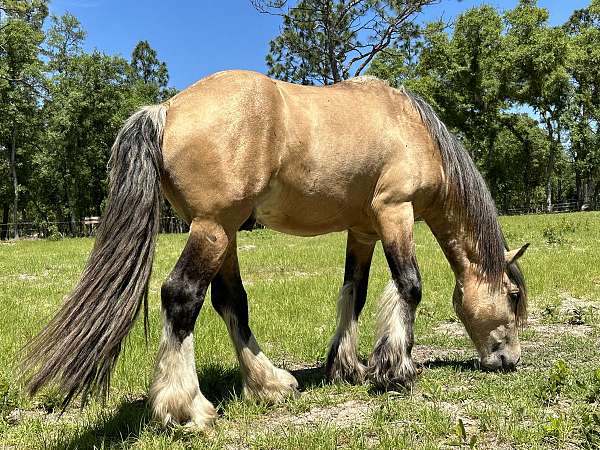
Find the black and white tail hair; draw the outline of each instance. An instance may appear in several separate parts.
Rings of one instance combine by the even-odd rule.
[[[144,322],[147,326],[147,306],[148,284],[152,266],[156,236],[159,230],[162,160],[161,146],[167,107],[160,105],[143,107],[128,119],[119,133],[113,146],[110,161],[110,182],[108,202],[99,227],[95,243],[80,281],[67,297],[58,313],[44,329],[26,346],[22,369],[28,392],[32,395],[48,384],[54,384],[64,395],[64,407],[78,394],[83,394],[84,400],[91,394],[107,395],[112,371],[121,349],[121,343],[131,328],[144,302]]]

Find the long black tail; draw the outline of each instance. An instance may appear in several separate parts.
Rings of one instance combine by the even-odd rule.
[[[162,168],[161,144],[166,114],[166,106],[156,105],[142,108],[129,118],[119,133],[112,149],[110,164],[110,184],[108,202],[99,228],[94,246],[80,281],[68,297],[55,317],[27,347],[22,365],[28,391],[32,396],[45,385],[54,383],[65,396],[65,407],[76,395],[101,394],[107,396],[111,373],[121,349],[121,342],[131,329],[143,301],[145,323],[147,323],[147,299],[149,278],[151,273],[156,236],[159,230],[160,196],[160,179]]]

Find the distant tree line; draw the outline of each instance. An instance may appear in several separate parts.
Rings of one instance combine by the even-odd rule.
[[[541,205],[548,211],[558,202],[575,201],[579,206],[600,204],[600,0],[592,0],[588,7],[574,12],[564,25],[550,26],[548,10],[538,7],[536,0],[521,0],[515,9],[504,12],[485,5],[467,10],[450,24],[440,21],[419,26],[414,18],[421,10],[438,0],[300,0],[291,6],[284,0],[251,0],[260,12],[281,15],[281,33],[271,43],[266,60],[271,76],[302,84],[329,84],[362,74],[370,74],[386,80],[393,86],[405,85],[431,103],[444,121],[461,139],[485,177],[499,209],[506,211],[512,208],[532,209]]]
[[[83,217],[100,215],[106,195],[107,179],[106,169],[112,143],[123,121],[140,105],[157,103],[175,94],[174,89],[167,87],[169,70],[146,41],[139,42],[133,50],[130,59],[105,54],[97,50],[86,52],[83,47],[86,34],[77,18],[68,13],[62,16],[48,16],[48,0],[0,0],[0,238],[18,237],[18,222],[62,222],[72,229]]]
[[[459,136],[485,177],[500,210],[531,208],[543,204],[550,210],[555,203],[568,200],[600,207],[600,0],[592,0],[588,7],[574,12],[564,25],[550,26],[548,12],[532,0],[521,0],[515,9],[503,12],[486,5],[465,11],[452,23],[436,22],[418,26],[416,19],[421,10],[441,0],[299,0],[290,5],[284,0],[251,0],[259,12],[281,16],[281,33],[272,40],[266,61],[270,76],[302,84],[332,84],[363,73],[378,76],[394,86],[405,85],[429,101],[452,130]],[[146,40],[136,44],[129,60],[97,51],[84,52],[85,31],[74,15],[49,16],[48,0],[0,0],[0,239],[18,236],[18,222],[50,223],[60,221],[73,229],[84,217],[101,215],[106,195],[107,165],[111,145],[122,122],[139,106],[163,101],[176,93],[168,84],[168,69]]]

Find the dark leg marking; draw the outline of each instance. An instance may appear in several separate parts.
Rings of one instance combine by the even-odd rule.
[[[416,375],[416,369],[411,357],[411,353],[414,342],[413,327],[416,309],[421,299],[421,279],[413,249],[404,252],[396,243],[391,243],[384,246],[384,250],[392,276],[393,281],[388,285],[382,299],[378,320],[378,338],[369,362],[369,368],[370,374],[376,386],[386,389],[410,386]]]
[[[163,331],[159,347],[153,382],[149,394],[153,415],[165,425],[188,422],[192,427],[203,428],[210,425],[217,416],[215,408],[200,392],[194,358],[194,348],[193,331],[195,322],[201,309],[206,291],[211,280],[223,260],[228,240],[224,230],[217,224],[210,222],[193,221],[190,235],[180,258],[161,290],[161,297],[163,317]]]
[[[286,371],[274,366],[261,350],[249,326],[247,295],[242,284],[237,257],[236,242],[232,241],[228,253],[222,267],[212,282],[212,301],[213,305],[226,324],[239,361],[243,377],[244,395],[269,403],[277,403],[289,396],[297,393],[297,382],[293,376]]]
[[[344,283],[339,295],[337,309],[338,323],[336,333],[331,343],[326,364],[326,375],[331,381],[342,380],[359,383],[365,379],[366,367],[359,361],[357,352],[358,328],[358,319],[366,300],[369,273],[374,246],[374,242],[365,243],[360,241],[349,230],[347,244]]]

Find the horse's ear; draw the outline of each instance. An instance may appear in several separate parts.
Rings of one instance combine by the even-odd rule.
[[[507,265],[511,264],[517,261],[525,252],[530,245],[531,244],[527,243],[521,247],[520,248],[505,252],[505,261]]]

